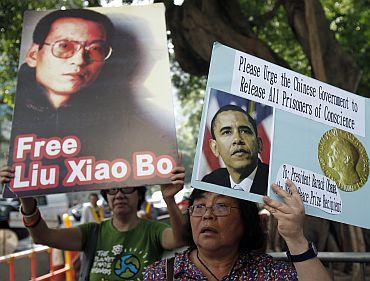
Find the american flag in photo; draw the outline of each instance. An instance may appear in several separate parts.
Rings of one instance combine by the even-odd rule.
[[[211,90],[207,113],[206,126],[204,131],[203,144],[202,150],[203,154],[200,160],[200,165],[198,174],[200,179],[205,175],[212,171],[224,166],[224,165],[221,159],[214,156],[209,146],[209,140],[212,138],[211,133],[211,122],[213,117],[220,107],[230,104],[236,105],[242,108],[246,111],[256,120],[257,126],[258,134],[262,141],[262,150],[259,157],[262,162],[269,164],[270,158],[270,152],[272,137],[273,115],[273,111],[272,107],[242,98],[219,90],[211,89]]]

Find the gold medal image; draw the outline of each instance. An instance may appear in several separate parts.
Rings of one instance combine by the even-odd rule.
[[[338,129],[331,129],[324,134],[321,138],[318,147],[318,157],[321,168],[325,175],[334,181],[335,181],[339,189],[349,192],[355,191],[361,188],[367,181],[369,173],[369,160],[365,149],[361,142],[351,133]]]

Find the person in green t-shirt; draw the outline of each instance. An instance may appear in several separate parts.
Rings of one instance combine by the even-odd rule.
[[[90,273],[90,280],[120,280],[121,277],[124,280],[142,280],[142,276],[143,272],[147,266],[153,263],[161,258],[163,250],[161,239],[163,233],[169,226],[160,222],[143,219],[139,219],[138,224],[132,228],[126,231],[119,231],[113,224],[112,220],[106,220],[101,224],[97,244],[96,252],[93,264]],[[93,223],[89,223],[80,226],[83,236],[83,248],[87,244],[86,240],[88,239],[91,232],[91,227]]]
[[[95,255],[88,280],[142,280],[142,274],[146,266],[161,258],[164,249],[170,250],[184,246],[183,231],[186,222],[174,199],[174,195],[183,188],[185,173],[184,167],[177,167],[172,170],[172,183],[161,185],[162,194],[167,206],[170,219],[171,227],[159,222],[140,219],[136,214],[145,198],[145,187],[136,187],[114,188],[102,192],[112,210],[112,218],[103,221],[99,227]],[[23,215],[25,225],[29,230],[35,243],[45,245],[63,250],[80,251],[88,251],[90,246],[89,241],[93,234],[94,223],[84,224],[80,226],[66,229],[59,229],[49,228],[41,216],[37,206],[37,201],[33,198],[21,198],[21,211]],[[0,172],[0,184],[8,182],[14,177],[14,171],[11,167],[3,166]]]

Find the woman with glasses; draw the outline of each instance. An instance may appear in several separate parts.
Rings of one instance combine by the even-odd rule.
[[[292,263],[274,260],[268,255],[263,252],[266,237],[262,231],[257,207],[254,203],[210,192],[195,189],[190,197],[189,218],[190,248],[183,252],[175,255],[174,259],[162,260],[148,267],[144,275],[144,280],[221,280],[225,281],[234,280],[297,280],[330,280],[328,273],[316,256],[317,252],[303,235],[304,207],[296,188],[292,182],[287,182],[292,194],[290,195],[274,184],[272,189],[283,198],[283,202],[275,201],[264,195],[265,208],[278,220],[278,228],[279,232],[285,240],[289,249],[288,256]]]
[[[161,186],[163,197],[167,205],[168,212],[170,216],[171,227],[158,221],[152,221],[138,218],[137,213],[145,199],[146,187],[132,187],[116,188],[100,191],[107,201],[112,212],[112,218],[105,220],[100,224],[94,223],[83,224],[77,227],[65,229],[50,229],[42,218],[37,206],[37,201],[33,198],[20,198],[21,206],[20,210],[23,216],[23,222],[30,232],[34,242],[63,250],[82,251],[85,255],[81,271],[80,280],[141,280],[144,269],[150,264],[160,259],[164,250],[177,248],[184,245],[182,232],[185,222],[181,213],[174,199],[174,195],[183,187],[185,172],[184,167],[175,167],[172,172],[172,183]],[[4,165],[0,172],[0,184],[7,183],[14,177],[14,170]]]

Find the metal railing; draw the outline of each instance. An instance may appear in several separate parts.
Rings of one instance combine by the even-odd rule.
[[[26,258],[30,258],[31,262],[31,280],[39,281],[48,279],[53,281],[53,277],[66,273],[70,277],[65,279],[70,280],[74,280],[73,271],[73,258],[69,257],[66,257],[66,263],[63,268],[57,270],[53,270],[52,253],[53,249],[46,246],[39,246],[33,249],[0,257],[0,263],[4,262],[8,264],[9,268],[9,280],[14,281],[14,275],[15,271],[14,266],[14,261],[17,259]],[[358,280],[362,280],[365,281],[366,273],[366,264],[370,262],[370,252],[319,252],[318,257],[321,261],[327,263],[329,267],[329,271],[333,280],[335,279],[333,268],[333,263],[343,262],[346,263],[360,263],[360,275]],[[38,277],[36,275],[37,268],[36,261],[36,254],[44,252],[49,252],[50,256],[50,271],[48,274]],[[275,259],[284,261],[288,261],[285,252],[270,252],[269,254]]]
[[[73,256],[73,252],[69,251],[64,251],[64,264],[63,268],[55,270],[53,262],[53,248],[46,246],[38,246],[32,249],[4,256],[0,256],[0,263],[7,263],[9,270],[9,281],[15,281],[15,270],[14,261],[20,259],[29,258],[31,266],[31,275],[30,280],[34,281],[51,280],[55,280],[55,277],[62,275],[64,275],[66,281],[71,281],[75,280],[73,264],[79,258],[78,254]],[[37,266],[36,255],[45,252],[49,252],[49,273],[37,277]],[[64,214],[63,219],[65,227],[69,228],[72,226],[68,214]]]
[[[335,279],[333,268],[333,263],[343,262],[346,263],[359,263],[361,268],[360,273],[359,280],[365,281],[366,273],[366,264],[370,262],[370,252],[318,252],[318,258],[323,262],[328,263],[331,276],[334,281]],[[272,252],[267,254],[271,255],[275,259],[286,261],[288,261],[288,259],[285,252]]]
[[[15,265],[14,267],[15,260],[21,259],[28,258],[30,259],[31,269],[31,277],[30,275],[31,280],[39,281],[44,280],[53,280],[53,276],[54,277],[64,274],[68,274],[68,273],[73,271],[71,264],[65,263],[64,267],[58,270],[54,270],[53,259],[53,249],[46,246],[38,246],[32,249],[0,257],[0,263],[7,263],[9,270],[9,281],[15,281]],[[41,276],[37,277],[37,268],[36,255],[44,252],[48,252],[49,256],[50,270],[48,274]]]

